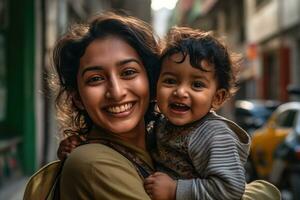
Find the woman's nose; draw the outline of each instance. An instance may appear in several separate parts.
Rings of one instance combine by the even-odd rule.
[[[112,77],[111,79],[105,95],[106,97],[106,98],[110,99],[114,101],[118,101],[122,100],[125,96],[126,94],[126,90],[125,87],[127,86],[123,84],[121,80],[116,77]]]

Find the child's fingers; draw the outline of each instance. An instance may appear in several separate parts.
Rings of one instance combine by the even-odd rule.
[[[144,187],[146,192],[151,198],[152,200],[153,194],[153,189],[152,185],[147,185]]]
[[[78,135],[71,135],[73,136],[69,136],[67,139],[69,144],[72,144],[77,146],[83,141],[81,137]]]
[[[65,146],[60,145],[57,152],[57,155],[60,160],[64,160],[71,152],[75,147],[76,149],[76,146],[75,145]]]
[[[58,157],[60,160],[64,160],[68,157],[69,153],[70,152],[60,152],[58,153]]]
[[[64,159],[63,152],[63,147],[60,145],[57,151],[57,155],[60,160],[63,160]]]
[[[151,177],[149,177],[145,179],[144,183],[145,185],[149,185],[154,183],[154,179]]]
[[[73,145],[71,146],[67,146],[63,148],[62,147],[62,152],[72,153],[70,152],[75,148],[77,147]]]
[[[162,176],[166,175],[165,174],[165,173],[160,172],[156,172],[152,174],[153,177]]]
[[[146,184],[148,185],[144,185],[144,187],[147,192],[147,193],[151,193],[151,192],[153,189],[153,184]]]
[[[70,152],[63,152],[62,155],[65,160],[68,156],[69,156]]]
[[[82,135],[79,136],[81,141],[86,141],[86,137],[85,137]]]

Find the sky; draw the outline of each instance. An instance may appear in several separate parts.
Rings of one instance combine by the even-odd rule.
[[[162,9],[162,8],[166,8],[172,10],[175,6],[177,2],[177,0],[152,0],[151,7],[154,11]]]

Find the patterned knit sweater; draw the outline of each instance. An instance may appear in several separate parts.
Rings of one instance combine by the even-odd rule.
[[[197,199],[201,200],[212,199],[216,200],[237,199],[241,199],[245,189],[245,181],[244,166],[249,152],[250,140],[248,134],[235,123],[218,115],[212,111],[200,120],[188,125],[182,126],[175,126],[171,124],[162,116],[156,122],[154,128],[156,145],[155,143],[150,150],[151,154],[156,164],[158,171],[166,172],[173,178],[178,180],[177,184],[176,199],[181,200]]]

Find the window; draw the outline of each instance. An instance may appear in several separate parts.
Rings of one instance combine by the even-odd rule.
[[[278,126],[284,128],[292,128],[294,124],[295,120],[295,119],[297,112],[296,110],[289,110],[285,111],[278,116],[277,121]]]

